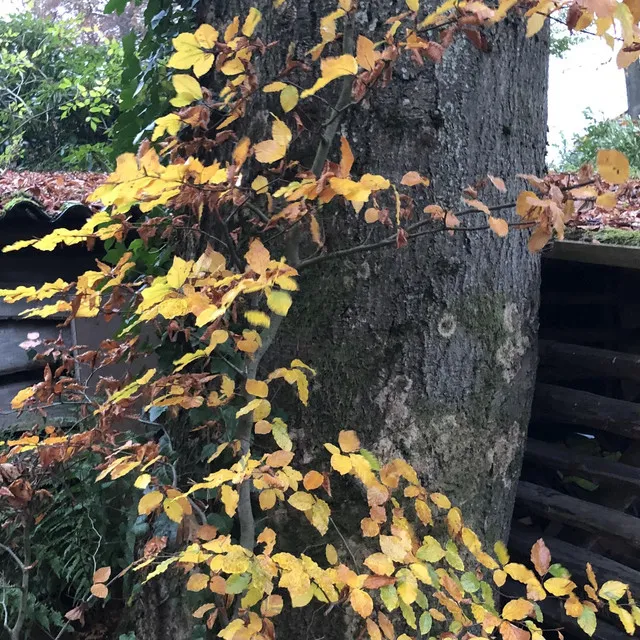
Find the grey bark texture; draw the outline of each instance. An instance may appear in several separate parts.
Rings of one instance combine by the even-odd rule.
[[[290,426],[300,459],[318,468],[328,459],[321,443],[336,441],[340,429],[356,429],[364,446],[386,460],[400,456],[415,466],[427,488],[444,492],[461,506],[467,522],[489,542],[507,537],[529,416],[536,366],[536,339],[540,259],[527,251],[527,232],[513,230],[505,240],[488,232],[427,235],[402,250],[393,248],[320,264],[304,271],[300,291],[282,327],[272,364],[282,366],[296,356],[317,369],[309,408],[291,417]],[[357,160],[352,173],[376,172],[398,181],[405,172],[413,169],[432,179],[422,204],[437,203],[459,211],[462,188],[489,173],[505,178],[509,194],[488,191],[485,201],[492,204],[511,200],[525,184],[515,179],[515,174],[544,172],[548,41],[546,31],[527,41],[521,20],[511,19],[488,32],[492,51],[484,54],[462,39],[446,52],[443,62],[416,67],[408,61],[397,65],[391,86],[374,92],[345,118],[340,132],[348,138]],[[274,10],[271,0],[234,0],[223,3],[207,0],[200,3],[200,20],[216,24],[255,5],[264,13],[258,34],[265,41],[295,42],[299,56],[318,41],[318,20],[335,6],[324,0],[290,0]],[[341,208],[322,218],[329,252],[364,242],[370,229],[350,208]],[[320,612],[278,627],[298,638],[352,638],[356,633],[335,609],[329,618]],[[355,22],[355,31],[377,41],[386,29],[383,19],[407,9],[404,2],[360,1]],[[356,549],[359,524],[347,492],[332,504],[336,523]],[[269,130],[268,108],[278,113],[277,105],[266,102],[252,116],[249,134],[257,141]],[[304,544],[312,544],[313,532],[303,524],[290,527],[291,537],[305,536]],[[486,223],[482,214],[463,218],[471,226]],[[279,60],[266,61],[265,72],[279,70]],[[321,108],[308,101],[302,106],[308,113]],[[337,139],[330,157],[339,160]]]

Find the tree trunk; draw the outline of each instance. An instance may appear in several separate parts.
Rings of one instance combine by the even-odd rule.
[[[335,442],[340,429],[357,429],[363,446],[385,459],[401,456],[414,465],[428,489],[443,491],[462,507],[467,522],[489,541],[506,537],[514,501],[531,404],[536,364],[536,339],[540,259],[527,251],[527,232],[512,230],[504,240],[488,232],[428,235],[400,250],[393,248],[320,264],[304,271],[299,294],[281,329],[273,360],[282,365],[297,356],[318,370],[309,407],[289,422],[300,458],[319,467],[328,459],[321,443]],[[524,185],[515,174],[544,172],[547,74],[547,32],[526,40],[522,21],[511,19],[490,31],[491,52],[484,54],[462,39],[447,51],[442,64],[417,68],[407,61],[397,65],[391,86],[376,91],[341,124],[341,131],[351,143],[356,159],[353,174],[376,172],[398,181],[406,171],[415,170],[432,179],[423,205],[435,202],[459,211],[461,188],[489,173],[503,177],[509,187],[506,195],[488,189],[482,199],[490,204],[511,201]],[[274,10],[271,0],[234,0],[226,3],[204,0],[200,4],[200,19],[219,24],[220,18],[244,14],[252,4],[264,12],[259,34],[264,41],[296,42],[299,56],[318,41],[318,20],[335,6],[324,0],[290,0]],[[328,252],[363,242],[369,230],[351,210],[339,210],[325,230]],[[362,0],[356,19],[356,31],[378,41],[386,18],[407,9],[403,1]],[[336,610],[328,621],[321,613],[289,626],[294,637],[355,638]],[[359,520],[334,499],[334,519],[346,537],[359,535]],[[267,111],[251,119],[250,134],[254,140],[267,131]],[[474,214],[461,220],[467,226],[487,223],[482,215]],[[330,158],[339,159],[336,140]],[[305,109],[314,109],[314,102],[304,102]],[[266,62],[270,72],[280,65]]]

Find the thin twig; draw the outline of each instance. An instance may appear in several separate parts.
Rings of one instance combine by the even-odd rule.
[[[329,520],[335,529],[342,540],[347,550],[353,561],[354,565],[354,570],[358,565],[358,564],[354,555],[350,548],[348,543],[334,521],[333,518],[329,517]]]

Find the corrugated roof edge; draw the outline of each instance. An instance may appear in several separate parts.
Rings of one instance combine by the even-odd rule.
[[[53,226],[72,225],[82,225],[87,218],[93,213],[92,209],[80,201],[71,201],[63,203],[59,210],[54,212],[47,211],[45,207],[36,199],[25,194],[19,194],[6,201],[0,209],[0,222],[16,224],[24,220],[25,214],[32,222],[49,224]]]

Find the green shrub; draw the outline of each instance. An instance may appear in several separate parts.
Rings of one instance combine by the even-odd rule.
[[[105,170],[110,153],[110,132],[116,117],[123,55],[120,43],[114,40],[103,39],[97,44],[83,43],[79,37],[82,28],[79,20],[51,21],[23,13],[0,20],[0,75],[4,79],[0,85],[0,167],[23,167],[33,169],[55,169],[59,168]]]

